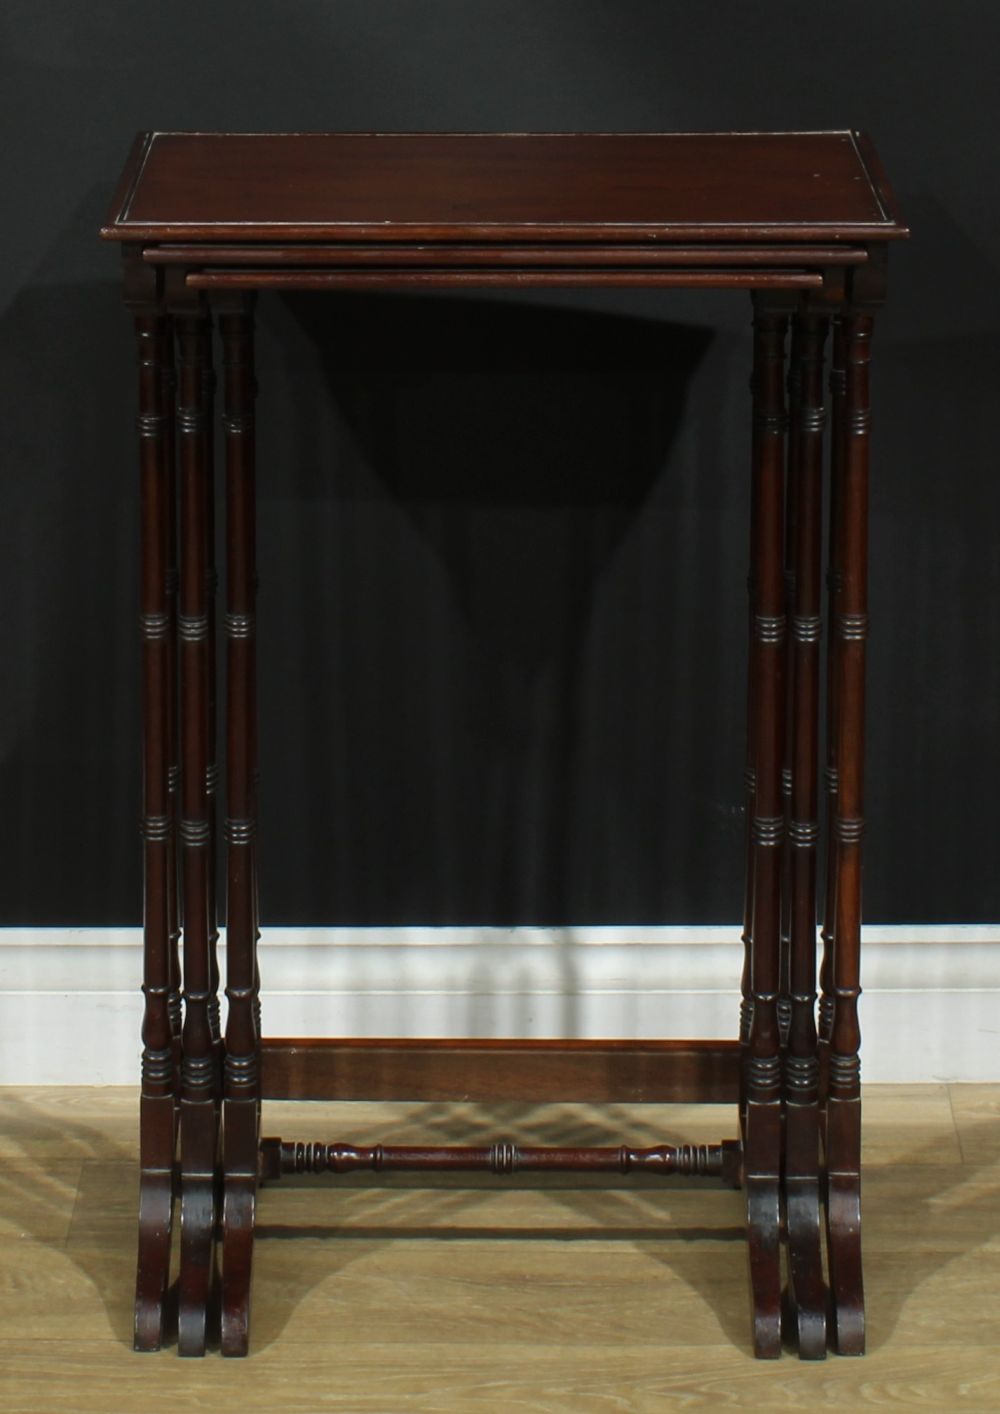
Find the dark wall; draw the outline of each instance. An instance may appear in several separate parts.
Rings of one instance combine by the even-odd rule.
[[[893,253],[890,302],[876,339],[867,915],[879,922],[1000,919],[998,486],[994,426],[998,381],[997,6],[854,0],[833,4],[563,0],[144,3],[7,0],[0,10],[0,94],[6,137],[0,336],[3,468],[0,484],[0,922],[106,924],[137,920],[139,891],[134,404],[131,332],[118,292],[116,255],[95,234],[136,129],[610,130],[859,126],[872,131],[915,237]],[[259,303],[263,878],[265,920],[340,923],[732,921],[740,912],[749,302],[735,295],[578,294],[530,299],[266,298]]]

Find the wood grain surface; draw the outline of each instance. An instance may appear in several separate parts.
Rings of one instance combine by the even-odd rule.
[[[995,1294],[1000,1282],[1000,1086],[897,1086],[865,1090],[865,1197],[868,1252],[869,1353],[864,1361],[755,1363],[748,1348],[741,1194],[640,1177],[626,1190],[598,1178],[563,1175],[500,1180],[468,1175],[288,1180],[264,1191],[257,1249],[257,1309],[253,1350],[246,1362],[178,1361],[172,1351],[140,1356],[130,1350],[136,1159],[135,1090],[0,1090],[0,1384],[5,1412],[172,1414],[173,1410],[396,1411],[650,1411],[672,1408],[794,1410],[875,1406],[939,1410],[1000,1408],[1000,1359],[995,1340]],[[274,1104],[264,1106],[265,1132],[294,1128],[310,1139],[348,1131],[360,1141],[479,1142],[499,1132],[526,1143],[543,1136],[569,1144],[598,1144],[623,1127],[645,1142],[708,1141],[718,1130],[719,1110],[701,1106],[403,1104]]]
[[[871,146],[860,133],[844,132],[571,134],[148,133],[133,145],[102,234],[111,239],[274,240],[525,239],[587,240],[597,237],[732,240],[776,239],[835,240],[894,238],[907,235]]]

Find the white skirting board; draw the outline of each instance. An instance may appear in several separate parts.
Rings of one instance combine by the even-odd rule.
[[[303,1036],[735,1038],[742,953],[738,924],[730,927],[534,928],[267,929],[260,945],[265,1036]],[[137,929],[0,929],[0,1085],[108,1085],[137,1083],[141,1013],[141,935]],[[1000,1081],[1000,925],[868,926],[864,933],[861,1007],[863,1078],[871,1082]]]

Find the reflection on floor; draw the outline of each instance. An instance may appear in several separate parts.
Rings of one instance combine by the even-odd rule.
[[[137,1116],[133,1089],[0,1089],[0,1397],[5,1411],[151,1413],[180,1410],[385,1411],[653,1411],[675,1403],[686,1408],[808,1409],[884,1402],[929,1409],[1000,1409],[1000,1086],[871,1086],[866,1093],[865,1207],[870,1354],[805,1366],[790,1355],[777,1364],[751,1360],[740,1194],[683,1181],[610,1182],[573,1176],[536,1178],[376,1176],[286,1181],[262,1192],[250,1359],[179,1361],[172,1350],[140,1357],[130,1351]],[[266,1105],[264,1132],[297,1139],[461,1143],[511,1138],[530,1143],[709,1142],[735,1135],[728,1107]]]

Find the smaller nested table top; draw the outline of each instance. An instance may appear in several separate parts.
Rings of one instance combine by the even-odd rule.
[[[142,133],[133,145],[102,235],[115,240],[202,242],[472,241],[835,242],[869,243],[907,235],[873,147],[863,133],[833,131],[777,133],[554,134],[274,134]]]

